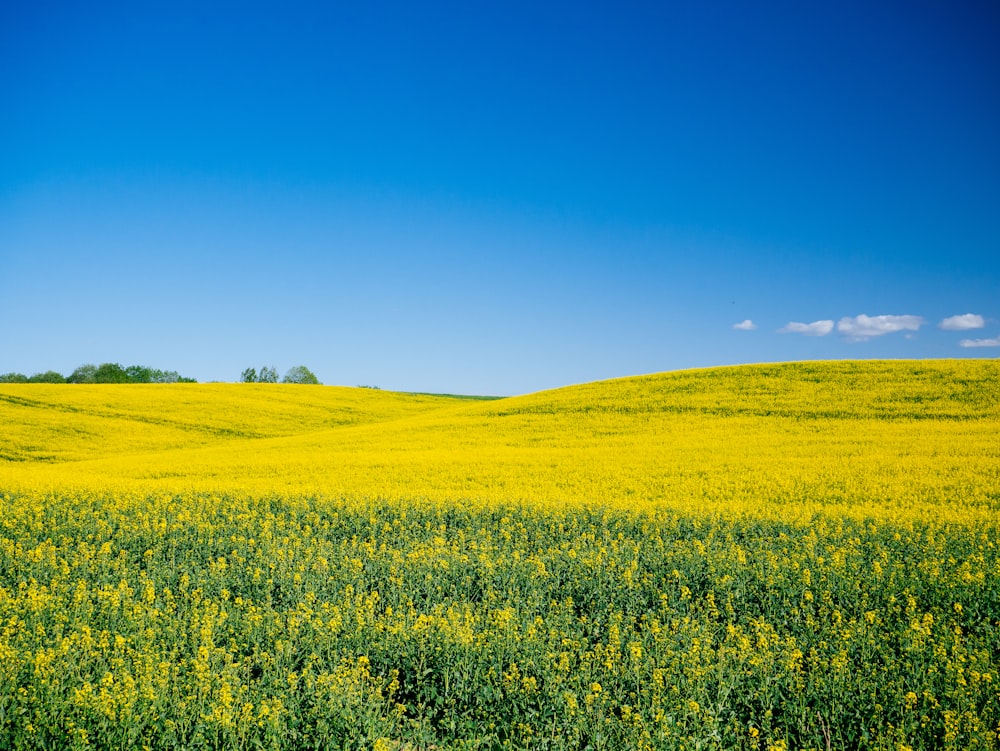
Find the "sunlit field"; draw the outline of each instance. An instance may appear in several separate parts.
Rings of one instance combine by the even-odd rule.
[[[1000,361],[809,362],[698,370],[614,380],[488,402],[335,387],[266,384],[0,385],[0,748],[661,749],[997,749],[1000,734]]]

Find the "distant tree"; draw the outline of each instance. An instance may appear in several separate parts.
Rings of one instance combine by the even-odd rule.
[[[165,371],[154,369],[152,372],[151,383],[197,383],[196,379],[187,378],[182,376],[177,371]]]
[[[301,365],[290,368],[282,379],[282,383],[301,384],[308,384],[317,385],[320,383],[315,375],[306,367]]]
[[[122,366],[117,363],[103,363],[96,368],[94,375],[94,383],[128,383],[129,379],[127,371]]]
[[[259,371],[253,368],[248,368],[241,373],[241,382],[250,383],[278,383],[278,374],[274,367],[263,366]]]
[[[66,378],[56,371],[49,370],[43,373],[34,373],[28,380],[32,383],[66,383]]]
[[[5,374],[0,374],[0,383],[25,383],[29,382],[28,377],[20,373],[12,372]]]
[[[75,369],[71,375],[66,380],[67,383],[85,384],[95,383],[95,375],[98,368],[92,364],[84,364]]]
[[[154,375],[157,371],[147,367],[138,365],[133,365],[124,369],[128,383],[149,383],[154,382]]]

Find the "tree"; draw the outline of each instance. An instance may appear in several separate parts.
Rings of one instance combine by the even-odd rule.
[[[308,384],[317,385],[320,383],[315,375],[306,367],[301,365],[290,368],[282,379],[282,383],[301,384]]]
[[[97,367],[92,364],[84,364],[75,369],[71,375],[66,379],[67,383],[85,384],[94,383]]]
[[[248,383],[278,383],[278,377],[276,369],[273,367],[264,366],[258,371],[253,368],[248,368],[243,371],[241,375],[241,382]]]
[[[187,378],[182,376],[177,371],[164,371],[153,368],[150,382],[155,383],[197,383],[196,379]]]
[[[0,383],[26,383],[30,380],[26,376],[20,373],[12,372],[5,374],[0,374]]]
[[[49,370],[43,373],[34,373],[28,380],[32,383],[66,383],[66,378],[56,371]]]
[[[129,379],[127,371],[122,366],[117,363],[104,363],[96,368],[94,375],[94,383],[128,383]]]
[[[126,376],[129,383],[149,383],[154,382],[154,374],[157,372],[148,367],[137,365],[132,365],[125,369]]]

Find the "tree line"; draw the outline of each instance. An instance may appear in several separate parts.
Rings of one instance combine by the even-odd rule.
[[[120,383],[197,383],[196,379],[183,377],[176,371],[168,371],[137,365],[124,367],[117,363],[104,363],[100,365],[85,364],[78,367],[67,377],[53,370],[37,373],[30,376],[15,372],[0,374],[0,383],[42,383],[59,384],[66,383],[89,384]],[[299,365],[289,369],[280,380],[277,371],[274,367],[248,368],[242,372],[240,381],[248,383],[266,383],[321,384],[314,373],[305,366]]]
[[[195,379],[183,377],[175,371],[166,371],[139,365],[124,367],[117,363],[104,363],[99,365],[85,364],[78,367],[67,377],[53,370],[49,370],[29,376],[14,372],[0,375],[0,383],[71,383],[84,384],[107,383],[196,383]]]
[[[264,366],[258,370],[254,368],[247,368],[242,372],[240,380],[245,383],[279,383],[277,370],[270,366]],[[280,383],[305,384],[319,385],[319,379],[306,367],[301,365],[290,368],[281,379]]]

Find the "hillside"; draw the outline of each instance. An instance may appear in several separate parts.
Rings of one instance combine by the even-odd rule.
[[[964,361],[829,362],[747,366],[675,372],[593,383],[496,401],[479,402],[355,389],[229,385],[132,387],[10,386],[0,387],[0,419],[15,429],[5,431],[0,454],[23,461],[0,464],[0,483],[6,486],[95,489],[128,487],[140,492],[192,490],[262,494],[287,493],[349,498],[418,498],[480,502],[578,503],[635,507],[652,504],[695,509],[780,513],[792,501],[800,515],[832,509],[887,514],[906,508],[933,514],[988,514],[1000,507],[1000,466],[996,438],[1000,424],[1000,362]]]
[[[5,427],[0,442],[0,459],[19,461],[75,461],[138,453],[223,444],[232,441],[292,435],[335,427],[390,421],[463,401],[457,398],[385,392],[362,388],[313,387],[279,384],[240,384],[24,385],[0,384],[0,422]]]

